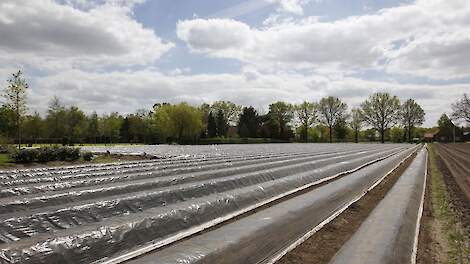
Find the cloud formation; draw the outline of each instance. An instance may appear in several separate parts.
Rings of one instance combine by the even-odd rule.
[[[131,15],[134,2],[130,1],[125,4],[119,4],[119,1],[106,1],[100,4],[94,2],[72,1],[77,5],[82,6],[87,4],[87,10],[82,10],[69,5],[60,4],[51,0],[5,0],[0,2],[0,60],[53,70],[77,67],[98,68],[111,65],[116,66],[146,65],[152,63],[171,48],[174,44],[163,42],[151,29],[145,28],[134,20]]]
[[[461,59],[470,53],[470,2],[463,0],[446,1],[440,0],[420,0],[415,3],[381,10],[374,14],[355,16],[333,21],[323,22],[315,18],[292,19],[260,29],[251,27],[239,21],[227,19],[201,19],[179,21],[177,28],[178,35],[193,52],[204,53],[210,56],[226,58],[234,58],[244,62],[261,66],[275,64],[291,68],[311,68],[325,70],[355,72],[366,69],[382,69],[388,72],[421,76],[437,79],[459,78],[470,75],[468,62]],[[283,1],[285,8],[294,11],[297,1]],[[221,43],[221,39],[228,41]]]

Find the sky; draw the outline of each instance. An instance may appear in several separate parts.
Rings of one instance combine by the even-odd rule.
[[[196,105],[222,100],[229,100],[242,105],[251,105],[263,113],[267,110],[269,103],[280,100],[289,102],[316,101],[325,96],[337,96],[346,102],[350,108],[356,107],[371,94],[377,92],[389,92],[404,100],[414,98],[426,112],[425,126],[434,126],[441,113],[450,112],[450,105],[465,93],[470,93],[470,0],[419,0],[413,1],[375,0],[166,0],[0,0],[0,87],[6,87],[9,76],[19,69],[23,70],[29,84],[28,93],[29,112],[45,113],[52,97],[57,96],[67,106],[76,105],[86,111],[131,113],[144,108],[149,109],[157,102],[186,102]]]

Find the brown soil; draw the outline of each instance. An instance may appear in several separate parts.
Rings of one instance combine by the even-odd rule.
[[[470,150],[470,144],[461,144],[449,145],[437,144],[438,148],[438,166],[443,176],[451,201],[452,208],[457,214],[461,222],[465,229],[470,230],[470,155],[466,155],[462,150],[466,151]]]
[[[281,258],[277,263],[283,264],[312,263],[320,264],[324,263],[328,263],[344,243],[348,241],[375,207],[385,196],[399,178],[400,176],[410,164],[414,157],[414,155],[387,177],[378,185],[358,201],[354,203],[346,210],[300,245]]]

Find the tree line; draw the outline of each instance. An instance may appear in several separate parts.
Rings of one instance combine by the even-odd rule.
[[[261,138],[282,141],[300,141],[304,142],[389,141],[400,142],[411,141],[413,137],[422,135],[424,131],[419,126],[423,125],[425,113],[419,104],[411,98],[401,103],[398,97],[387,93],[374,93],[357,107],[349,110],[347,104],[337,97],[329,96],[316,101],[305,101],[297,105],[281,101],[270,104],[267,113],[262,113],[251,106],[241,106],[229,101],[217,101],[211,104],[204,103],[196,107],[183,102],[175,104],[167,103],[156,103],[152,109],[139,110],[134,113],[123,115],[117,112],[99,115],[95,112],[87,114],[76,106],[65,106],[58,97],[51,98],[45,117],[37,113],[27,114],[26,99],[27,82],[20,71],[11,76],[3,93],[5,99],[0,108],[0,138],[18,143],[56,143],[69,144],[92,143],[116,143],[120,142],[153,144],[158,143],[200,143],[209,139],[240,138]]]

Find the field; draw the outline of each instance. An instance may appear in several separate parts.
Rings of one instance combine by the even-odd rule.
[[[312,237],[321,228],[334,222],[336,216],[354,213],[363,197],[368,198],[370,212],[357,219],[357,228],[349,230],[342,243],[337,242],[332,263],[367,263],[358,258],[352,260],[354,244],[363,249],[363,256],[370,259],[386,260],[389,248],[402,259],[411,259],[416,252],[416,234],[423,200],[427,151],[416,145],[397,144],[260,144],[256,145],[183,146],[113,146],[83,147],[88,150],[133,155],[141,154],[154,155],[156,159],[104,164],[93,164],[11,171],[0,171],[0,263],[123,263],[197,263],[293,263],[295,258],[303,258],[294,249]],[[375,241],[378,246],[373,256],[367,253],[367,241]],[[395,234],[390,227],[403,230]]]
[[[438,144],[437,147],[438,154],[440,158],[440,169],[443,173],[446,184],[450,191],[452,202],[459,214],[465,226],[470,230],[470,144],[461,143],[463,144]]]

